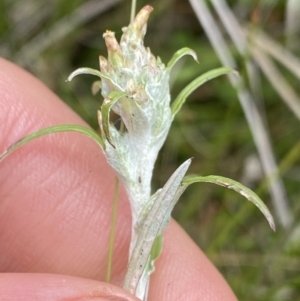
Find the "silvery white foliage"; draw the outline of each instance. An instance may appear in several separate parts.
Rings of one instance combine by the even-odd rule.
[[[101,93],[104,98],[103,105],[97,115],[104,144],[103,150],[110,165],[116,170],[126,189],[130,202],[132,214],[132,236],[129,255],[129,266],[124,287],[145,301],[149,275],[154,270],[153,263],[160,251],[161,247],[156,251],[151,250],[154,243],[159,241],[158,235],[161,235],[169,220],[172,209],[170,206],[180,183],[190,163],[184,163],[173,175],[162,190],[157,192],[151,198],[151,182],[153,169],[158,153],[166,138],[174,116],[171,111],[169,81],[171,69],[178,59],[187,54],[192,55],[196,60],[196,55],[192,50],[185,48],[176,53],[166,67],[159,58],[155,58],[149,48],[145,48],[143,41],[149,16],[153,9],[148,5],[143,8],[129,26],[124,28],[120,43],[118,43],[113,32],[108,31],[103,35],[108,51],[108,58],[100,57],[100,71],[87,68],[81,68],[75,71],[69,76],[68,80],[79,74],[85,73],[99,76],[101,80],[101,87],[97,81],[97,86],[101,88]],[[124,130],[117,129],[110,120],[111,111],[120,116],[125,128]],[[139,252],[141,245],[144,251],[141,257]],[[175,183],[171,181],[177,175]],[[179,178],[177,171],[181,170]],[[166,194],[166,188],[169,194]]]
[[[186,186],[182,185],[182,181],[191,163],[191,159],[188,159],[176,169],[162,189],[158,190],[152,197],[152,203],[144,216],[139,221],[140,223],[138,229],[137,237],[134,243],[124,284],[124,288],[144,300],[144,295],[146,291],[150,274],[154,269],[153,262],[159,254],[153,254],[152,250],[154,241],[161,236],[167,225],[170,219],[171,213],[172,210],[179,198],[186,188]],[[161,247],[157,247],[159,252]]]
[[[149,16],[153,9],[148,5],[142,9],[128,27],[123,28],[123,34],[119,45],[113,32],[108,31],[103,35],[108,51],[108,60],[100,55],[100,71],[87,68],[81,68],[69,75],[69,81],[78,74],[85,73],[97,75],[101,78],[101,91],[104,101],[98,116],[100,126],[105,145],[104,152],[109,163],[117,172],[127,190],[131,206],[134,231],[139,216],[149,200],[151,195],[151,183],[153,168],[158,154],[167,136],[173,118],[170,107],[170,97],[169,80],[171,68],[180,57],[186,54],[190,54],[196,59],[195,53],[189,49],[186,49],[175,57],[167,67],[161,62],[160,58],[155,58],[149,48],[145,48],[143,41]],[[111,110],[121,117],[125,130],[120,132],[109,120]]]
[[[145,6],[127,28],[124,28],[120,44],[116,41],[114,33],[108,31],[104,35],[105,42],[108,50],[108,59],[100,56],[100,71],[88,68],[79,68],[70,75],[68,80],[79,74],[92,74],[100,77],[101,81],[97,81],[93,86],[93,90],[101,89],[104,100],[98,115],[101,134],[101,138],[91,129],[77,125],[57,125],[40,130],[21,139],[7,149],[0,157],[0,162],[12,152],[21,146],[36,138],[53,133],[70,131],[82,133],[91,138],[102,148],[111,166],[115,169],[126,188],[131,205],[133,225],[128,268],[124,283],[124,288],[141,299],[146,301],[150,275],[154,270],[154,263],[162,248],[162,234],[169,221],[172,210],[180,196],[189,185],[198,182],[209,182],[235,190],[257,206],[267,218],[271,226],[275,231],[275,224],[269,211],[257,195],[247,188],[233,180],[218,176],[192,176],[184,179],[184,176],[192,160],[190,159],[181,164],[172,175],[164,186],[151,196],[150,189],[153,167],[159,151],[165,140],[173,119],[190,93],[205,82],[218,76],[232,72],[230,68],[220,68],[206,72],[194,80],[181,91],[170,107],[169,77],[171,69],[180,58],[187,54],[192,55],[196,61],[196,54],[187,47],[177,51],[166,67],[158,58],[152,55],[149,49],[144,47],[143,40],[146,30],[146,22],[152,10],[152,6]],[[125,130],[116,128],[110,121],[111,110],[120,117]]]
[[[102,94],[105,99],[109,99],[109,93],[113,91],[122,91],[127,93],[112,106],[112,110],[121,117],[126,129],[123,133],[116,129],[113,124],[109,122],[110,141],[106,140],[105,153],[108,161],[119,174],[126,188],[131,204],[134,225],[146,202],[150,199],[150,190],[153,167],[159,151],[165,140],[172,121],[170,107],[169,78],[169,72],[162,63],[154,58],[149,49],[144,48],[143,39],[146,29],[146,22],[152,9],[149,5],[142,10],[128,27],[123,29],[124,33],[119,46],[112,32],[105,33],[104,37],[108,50],[108,62],[101,56],[100,61],[100,70],[111,78],[102,78]]]

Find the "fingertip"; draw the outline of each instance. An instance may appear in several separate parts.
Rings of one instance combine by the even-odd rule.
[[[57,133],[42,137],[29,143],[8,156],[1,164],[0,184],[1,204],[0,212],[1,246],[0,270],[19,272],[44,272],[69,274],[103,280],[105,273],[108,239],[111,215],[111,202],[115,178],[115,174],[108,164],[100,148],[94,141],[79,133]],[[53,125],[64,124],[78,124],[87,126],[83,120],[67,106],[41,82],[29,73],[10,62],[0,58],[0,154],[9,146],[25,136],[36,131]],[[116,238],[116,249],[127,255],[130,233],[130,222],[129,205],[121,191],[118,224],[119,233]],[[126,264],[126,256],[115,259],[114,269],[119,273],[123,273]]]
[[[164,237],[162,254],[158,259],[156,263],[156,269],[158,273],[154,272],[152,276],[151,284],[156,290],[150,290],[150,300],[165,300],[204,301],[220,300],[225,301],[237,301],[237,300],[231,289],[220,273],[212,263],[178,224],[172,220],[165,233]]]
[[[105,161],[104,156],[93,157],[99,151],[92,145],[88,144],[86,140],[66,138],[60,148],[61,155],[52,158],[60,137],[53,139],[50,146],[41,144],[37,154],[30,162],[17,160],[13,163],[23,165],[18,170],[18,175],[2,183],[0,188],[5,194],[10,214],[3,215],[6,220],[0,219],[3,229],[7,229],[10,234],[5,245],[0,248],[2,253],[9,260],[0,262],[0,268],[8,270],[65,273],[101,279],[104,273],[95,271],[95,267],[100,261],[103,267],[106,255],[107,232],[104,228],[109,224],[110,217],[109,212],[110,200],[108,191],[112,189],[113,173],[106,163],[98,164]],[[206,257],[177,224],[173,222],[168,229],[165,236],[163,253],[157,262],[157,268],[151,279],[150,300],[163,300],[206,301],[211,300],[234,301],[236,298],[222,277]],[[68,123],[85,124],[80,118],[39,81],[22,69],[0,58],[0,112],[1,148],[6,147],[28,133],[51,125]],[[72,300],[77,296],[102,298],[115,298],[115,294],[109,295],[104,291],[108,286],[96,282],[92,283],[64,276],[59,278],[38,274],[18,278],[2,275],[0,283],[0,296],[9,296],[5,300],[38,300],[39,289],[47,288],[51,293],[62,292],[60,296],[49,295],[44,301],[58,301],[61,296]],[[124,228],[125,222],[129,226],[129,216],[124,217],[124,211],[129,215],[128,204],[123,204],[121,218],[119,222],[122,227],[123,234],[119,234],[118,249],[120,256],[117,258],[120,276],[124,271],[127,259],[127,253],[130,230]],[[7,175],[11,175],[11,167],[2,170],[2,176],[7,180]],[[121,292],[121,300],[138,300]],[[35,171],[33,164],[44,167]],[[73,177],[80,180],[70,180],[70,171]],[[45,166],[46,161],[56,165]],[[70,147],[74,151],[69,159]],[[31,295],[24,294],[26,288]],[[30,178],[30,174],[39,176]],[[15,293],[15,298],[8,298]],[[31,225],[28,231],[25,226]],[[29,153],[32,148],[26,148]],[[45,152],[49,158],[45,159]],[[93,292],[99,294],[94,297]],[[13,207],[16,201],[18,206]],[[17,286],[19,290],[13,291]],[[26,211],[28,216],[23,216]],[[80,245],[77,238],[81,239]]]
[[[0,121],[1,119],[0,127],[2,136],[1,143],[7,145],[11,144],[28,133],[48,126],[57,124],[74,123],[84,125],[87,124],[65,104],[50,90],[40,81],[28,72],[14,64],[0,57]]]
[[[41,300],[46,301],[87,301],[91,300],[96,301],[138,301],[138,299],[120,288],[107,283],[81,278],[63,275],[41,274],[2,274],[0,277],[0,299],[4,301],[12,300],[17,301],[37,301]]]

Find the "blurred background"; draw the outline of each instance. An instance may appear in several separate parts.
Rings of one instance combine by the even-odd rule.
[[[194,157],[190,172],[202,175],[217,174],[240,181],[258,193],[275,216],[277,231],[273,233],[259,210],[235,192],[209,184],[192,185],[180,200],[173,213],[174,218],[178,221],[215,264],[230,284],[238,298],[245,301],[266,300],[283,301],[300,300],[300,92],[299,88],[300,70],[300,0],[210,0],[137,0],[137,10],[147,3],[155,7],[149,21],[145,44],[166,63],[179,48],[189,47],[195,50],[199,59],[199,65],[188,57],[178,63],[172,75],[171,88],[173,98],[194,78],[211,69],[223,66],[232,66],[239,71],[240,77],[221,77],[205,84],[192,94],[176,118],[156,164],[153,189],[161,187],[178,165],[189,157]],[[98,54],[106,56],[105,46],[102,34],[108,29],[116,33],[118,39],[121,35],[121,28],[129,23],[131,0],[0,0],[0,55],[18,64],[32,73],[42,81],[97,130],[96,110],[100,107],[102,100],[100,95],[92,96],[91,85],[96,78],[89,76],[81,77],[71,83],[64,83],[67,76],[78,67],[89,67],[98,69]]]

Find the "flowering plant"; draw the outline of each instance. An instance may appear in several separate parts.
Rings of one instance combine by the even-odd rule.
[[[271,215],[267,208],[255,193],[239,183],[221,176],[210,176],[204,177],[196,176],[184,177],[191,162],[191,158],[179,166],[162,188],[151,194],[151,184],[153,169],[158,153],[166,138],[172,122],[175,116],[191,92],[208,80],[233,71],[229,68],[221,68],[210,71],[197,78],[184,89],[171,104],[169,80],[171,70],[178,60],[185,55],[190,55],[197,61],[196,53],[187,47],[176,52],[168,64],[164,65],[159,58],[154,56],[149,48],[145,48],[143,40],[146,32],[147,20],[153,9],[148,5],[142,9],[128,27],[123,28],[123,34],[119,44],[113,32],[107,31],[103,36],[108,50],[108,58],[100,57],[100,71],[88,68],[80,68],[71,73],[67,80],[71,81],[78,74],[90,74],[98,76],[100,80],[93,85],[94,92],[100,90],[104,99],[101,109],[97,112],[101,135],[99,137],[93,130],[77,125],[62,125],[50,127],[39,131],[24,138],[13,145],[0,157],[0,161],[17,148],[31,140],[50,133],[65,131],[73,131],[80,132],[94,139],[101,147],[109,163],[114,169],[126,189],[130,203],[132,215],[132,235],[130,247],[128,268],[124,283],[124,288],[141,299],[146,301],[149,284],[149,278],[154,269],[154,262],[162,250],[162,234],[168,224],[172,210],[181,195],[190,184],[197,182],[211,182],[235,190],[259,207],[268,220],[274,230],[274,223]],[[118,129],[111,121],[111,111],[120,116],[122,124]]]

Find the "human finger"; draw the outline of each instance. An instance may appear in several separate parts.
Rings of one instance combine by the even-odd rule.
[[[49,136],[30,143],[7,158],[1,165],[0,191],[1,195],[0,214],[1,243],[0,250],[4,256],[0,259],[0,269],[3,271],[60,273],[95,279],[104,280],[107,261],[107,249],[111,211],[111,202],[115,176],[96,144],[86,138],[76,134],[69,133]],[[151,279],[150,300],[230,300],[236,300],[226,283],[217,271],[198,248],[173,221],[166,231],[163,253],[157,263],[157,270]],[[0,81],[2,87],[0,116],[2,137],[1,146],[3,150],[18,139],[31,132],[50,125],[67,123],[84,124],[82,120],[68,108],[52,93],[34,78],[15,66],[2,60],[0,70],[6,70]],[[121,283],[126,269],[130,232],[130,209],[123,192],[120,197],[113,275],[115,283]]]
[[[15,273],[0,274],[0,295],[2,301],[37,301],[41,300],[46,301],[116,301],[139,301],[135,297],[118,287],[110,284],[98,281],[74,277],[73,276],[49,274],[35,274],[25,273],[23,274]]]

